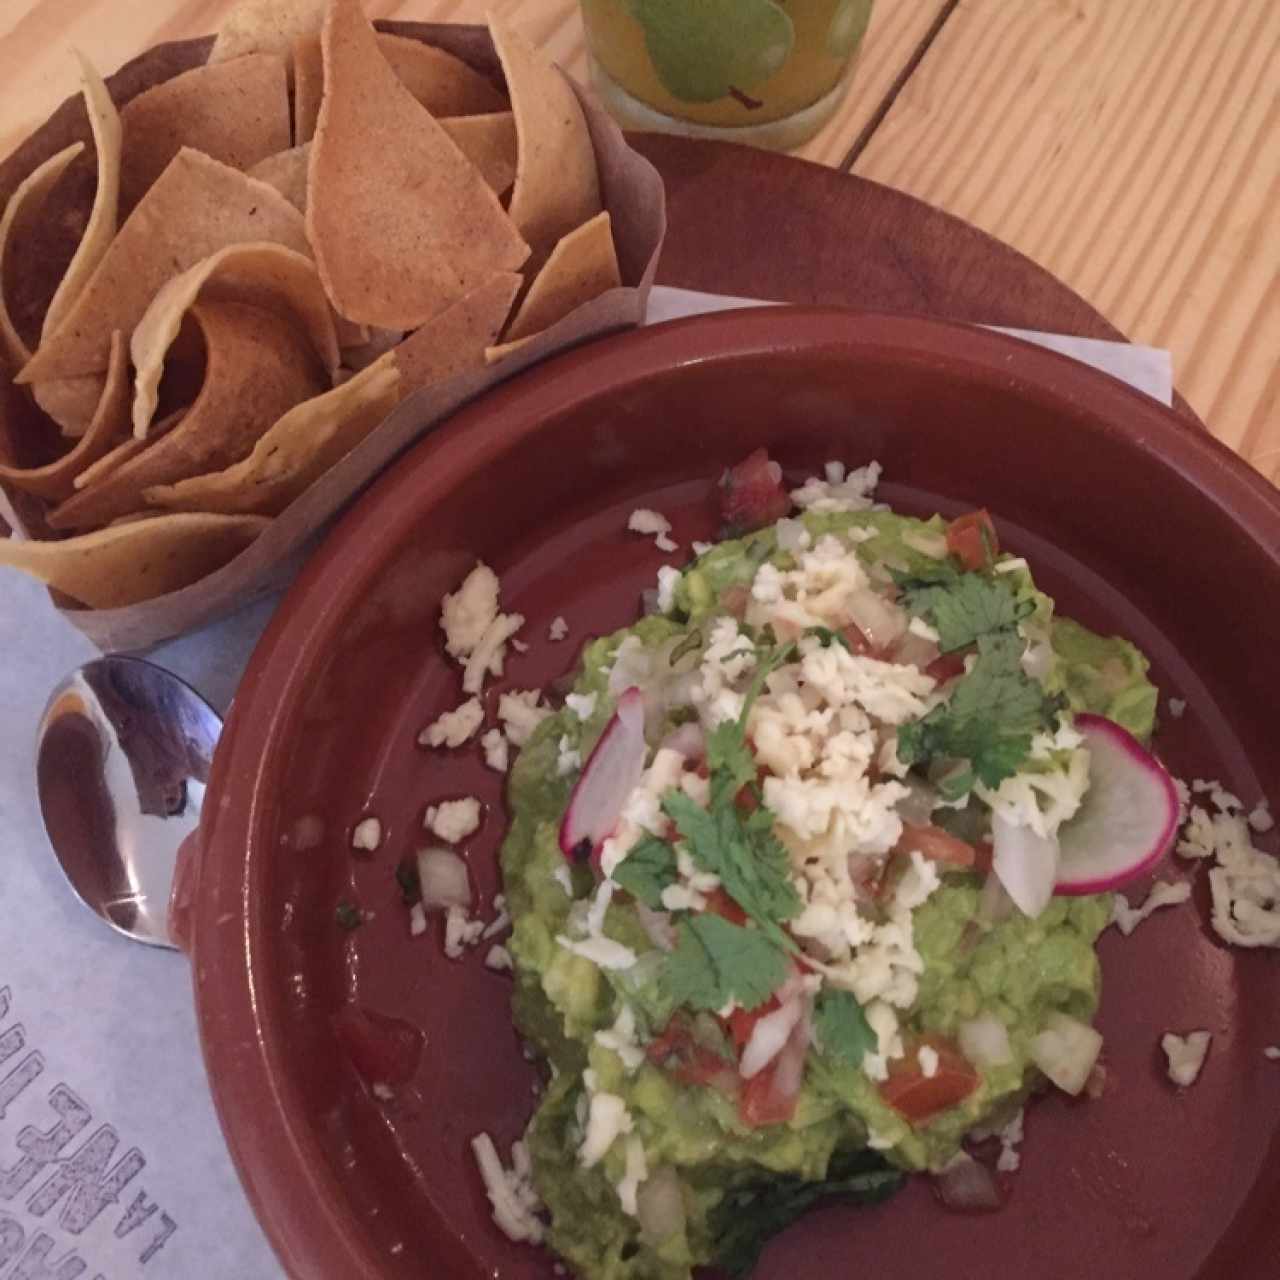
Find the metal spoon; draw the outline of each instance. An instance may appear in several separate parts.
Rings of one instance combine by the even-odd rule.
[[[104,657],[85,664],[61,682],[50,696],[38,733],[36,758],[39,799],[45,826],[59,863],[77,897],[116,930],[144,944],[172,947],[167,918],[178,849],[184,837],[197,826],[212,758],[222,726],[219,716],[192,688],[166,670],[138,658]]]

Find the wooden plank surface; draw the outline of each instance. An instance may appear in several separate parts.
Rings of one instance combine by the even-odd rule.
[[[854,166],[854,171],[912,193],[974,223],[1032,257],[1089,300],[1132,339],[1172,349],[1177,386],[1213,432],[1275,480],[1280,480],[1280,46],[1280,2],[1262,0],[961,0]]]
[[[234,0],[14,0],[0,0],[0,158],[7,154],[79,84],[71,49],[81,48],[105,74],[152,44],[211,33]],[[880,0],[860,56],[852,86],[836,118],[800,154],[819,163],[840,165],[853,141],[876,112],[899,73],[947,5],[947,0]],[[365,0],[372,17],[455,22],[483,22],[487,8],[512,17],[558,61],[583,81],[588,77],[578,0]]]

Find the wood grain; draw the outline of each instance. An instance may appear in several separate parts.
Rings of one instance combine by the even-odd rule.
[[[71,47],[83,49],[105,74],[159,41],[180,39],[212,32],[234,0],[0,0],[0,84],[6,87],[0,103],[0,157],[6,155],[79,84]],[[947,0],[881,0],[876,8],[848,93],[835,119],[799,154],[821,163],[839,165],[851,144],[875,113],[899,73],[945,6]],[[454,22],[483,22],[488,8],[513,18],[558,61],[581,80],[588,77],[578,0],[366,0],[366,8],[372,17]]]
[[[962,0],[859,158],[854,171],[898,187],[959,215],[1026,253],[1084,296],[1133,339],[1172,349],[1178,386],[1213,432],[1273,479],[1280,479],[1280,145],[1280,5],[1271,0],[1024,0]]]

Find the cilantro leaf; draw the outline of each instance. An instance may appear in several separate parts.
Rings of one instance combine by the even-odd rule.
[[[808,1209],[829,1201],[868,1206],[886,1199],[902,1187],[906,1177],[873,1151],[861,1149],[833,1155],[824,1182],[814,1182],[786,1176],[767,1177],[739,1184],[730,1189],[712,1212],[709,1223],[715,1246],[716,1265],[732,1277],[744,1277],[753,1269],[767,1240],[800,1218]]]
[[[794,947],[778,925],[798,913],[801,904],[790,879],[790,864],[787,852],[772,834],[773,815],[763,807],[747,817],[738,811],[731,798],[708,812],[682,792],[672,790],[663,798],[662,806],[688,845],[691,856],[701,868],[718,876],[729,896],[782,946]]]
[[[676,1005],[715,1011],[733,999],[746,1008],[754,1008],[765,1002],[787,977],[788,959],[779,946],[761,931],[735,925],[717,915],[707,913],[684,920],[677,926],[677,945],[668,958],[663,976],[665,988]]]
[[[662,909],[662,890],[678,881],[676,857],[673,846],[652,835],[645,837],[630,849],[623,860],[615,867],[611,878],[635,898],[654,910]]]
[[[897,753],[907,765],[924,763],[937,757],[968,759],[977,778],[991,788],[1016,772],[1029,755],[1033,734],[1051,725],[1056,703],[1021,669],[1022,640],[1013,632],[1004,632],[978,637],[978,658],[971,671],[959,680],[949,701],[934,708],[925,718],[899,728]]]
[[[710,804],[713,810],[725,804],[732,804],[742,786],[757,782],[757,766],[738,722],[726,721],[717,726],[707,738],[707,763],[711,773]]]
[[[851,649],[848,641],[843,634],[825,626],[813,626],[806,629],[805,634],[816,637],[823,648],[830,648],[833,643],[838,644],[847,650]]]
[[[943,654],[968,648],[982,636],[1012,629],[1023,618],[1034,610],[1034,602],[1030,600],[1019,601],[1011,584],[1002,578],[991,578],[978,573],[965,573],[944,584],[907,586],[903,593],[903,601],[908,611],[931,622],[939,634],[939,647]]]
[[[878,1039],[868,1022],[862,1007],[849,991],[824,988],[815,1005],[814,1026],[820,1048],[825,1052],[853,1067],[859,1066],[865,1054],[877,1047]]]

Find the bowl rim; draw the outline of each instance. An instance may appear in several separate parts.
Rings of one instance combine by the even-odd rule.
[[[199,885],[191,930],[192,971],[200,1041],[212,1097],[234,1164],[264,1230],[289,1274],[375,1280],[385,1274],[306,1120],[303,1106],[288,1077],[286,1039],[269,1014],[274,1005],[259,964],[260,941],[269,925],[252,891],[255,866],[268,853],[263,834],[272,795],[268,775],[284,744],[282,726],[351,600],[435,502],[465,476],[483,468],[550,417],[620,388],[707,362],[768,358],[807,349],[895,351],[906,360],[961,367],[978,379],[1056,399],[1093,415],[1099,431],[1124,437],[1219,508],[1280,567],[1280,491],[1218,440],[1140,391],[1075,360],[1003,333],[916,315],[862,312],[841,308],[772,306],[695,316],[598,340],[533,367],[464,407],[420,441],[370,486],[318,548],[283,601],[251,657],[216,755],[197,852]]]

